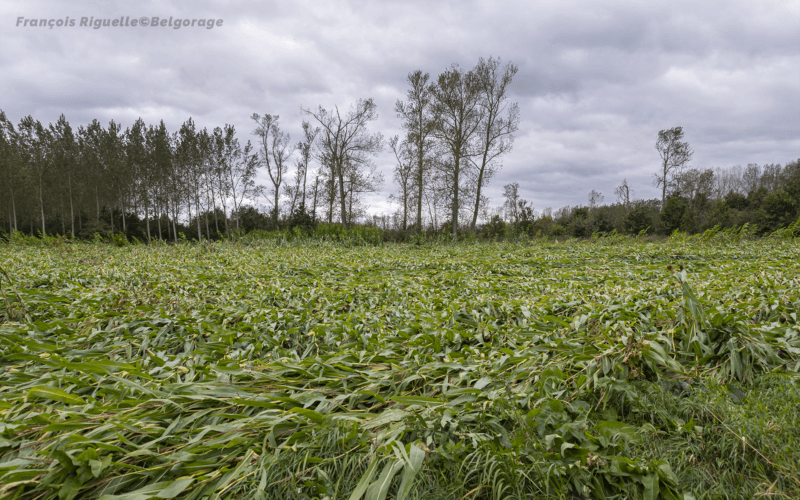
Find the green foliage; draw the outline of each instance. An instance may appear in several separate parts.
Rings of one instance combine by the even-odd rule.
[[[488,223],[484,225],[483,230],[483,237],[491,239],[498,239],[503,237],[506,233],[506,224],[504,220],[498,215],[494,215]]]
[[[653,225],[653,218],[650,208],[643,204],[639,204],[629,211],[625,216],[623,224],[624,231],[629,234],[640,234],[643,230],[646,235]]]
[[[234,220],[238,220],[239,226],[246,234],[258,230],[267,231],[276,229],[274,221],[271,217],[258,211],[254,206],[246,205],[241,207],[231,215]]]
[[[664,210],[660,214],[661,222],[666,233],[673,233],[679,230],[682,232],[690,231],[693,227],[693,215],[688,202],[685,198],[678,195],[668,197]]]
[[[320,240],[303,239],[302,232],[254,232],[239,241],[195,245],[0,245],[0,377],[0,499],[127,498],[426,498],[630,498],[634,499],[800,497],[797,460],[800,349],[798,247],[795,239],[738,239],[721,227],[701,237],[682,235],[661,244],[598,231],[590,242],[533,240],[520,243],[446,244],[352,246],[342,242],[365,234],[320,224]]]
[[[110,236],[110,242],[114,245],[118,247],[122,247],[130,245],[130,243],[124,233],[116,233]]]
[[[238,239],[243,243],[255,244],[266,241],[272,242],[278,245],[289,243],[329,243],[347,247],[372,246],[380,246],[384,240],[384,233],[380,228],[356,225],[346,229],[338,224],[320,223],[311,231],[305,231],[301,226],[297,226],[290,230],[275,231],[255,230]]]
[[[317,225],[316,221],[311,214],[306,211],[304,203],[301,202],[299,205],[291,215],[288,224],[288,229],[294,233],[298,234],[295,230],[299,231],[305,235],[309,235],[313,233]]]

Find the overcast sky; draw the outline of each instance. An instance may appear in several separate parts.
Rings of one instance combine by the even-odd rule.
[[[627,178],[637,198],[661,198],[651,181],[659,160],[654,146],[658,131],[680,125],[695,152],[691,165],[702,168],[788,162],[800,158],[800,0],[651,1],[623,2],[571,1],[469,2],[465,1],[217,2],[4,1],[0,5],[0,107],[14,123],[29,114],[47,124],[63,113],[75,128],[96,118],[105,125],[112,119],[127,127],[140,116],[149,124],[163,119],[172,132],[190,115],[201,128],[234,124],[242,142],[252,138],[252,112],[276,114],[295,142],[301,138],[301,107],[348,107],[360,98],[375,98],[380,118],[369,127],[388,138],[401,132],[393,105],[406,94],[408,73],[419,68],[434,78],[454,62],[466,69],[491,56],[519,66],[510,98],[520,106],[521,122],[514,146],[488,189],[492,207],[502,205],[502,185],[519,181],[522,195],[538,209],[585,204],[592,188],[604,193],[606,202],[614,201],[614,188]],[[131,19],[148,18],[215,19],[214,27],[80,27],[80,17],[109,19],[123,16]],[[393,158],[387,148],[375,161],[386,177],[383,193],[370,200],[372,214],[393,210],[384,200],[396,189],[392,182]],[[67,19],[77,20],[74,27],[25,27],[26,19]]]

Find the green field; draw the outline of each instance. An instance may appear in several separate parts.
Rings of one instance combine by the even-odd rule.
[[[705,241],[700,238],[653,242],[619,238],[609,240],[346,248],[331,244],[222,243],[117,247],[107,244],[0,245],[0,289],[0,499],[296,498],[301,499],[655,498],[800,498],[800,383],[800,247],[797,240]]]

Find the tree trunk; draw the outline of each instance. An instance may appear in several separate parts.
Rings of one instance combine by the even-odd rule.
[[[152,243],[151,242],[150,217],[149,219],[149,202],[148,204],[146,200],[145,203],[145,216],[146,220],[147,234],[148,244]]]
[[[349,192],[348,215],[347,220],[348,218],[348,224],[351,223],[352,219],[352,206],[353,196],[352,185],[351,188]]]
[[[197,214],[196,218],[196,222],[198,233],[198,242],[202,244],[202,237],[200,221],[200,213],[199,198],[199,194],[196,193],[196,210]]]
[[[191,227],[191,201],[190,198],[187,204],[187,208],[188,212],[187,217],[187,232]]]
[[[335,198],[336,188],[334,178],[332,177],[330,182],[329,189],[329,204],[328,223],[331,224],[333,216],[333,207],[335,202]],[[333,171],[332,174],[333,177]]]
[[[163,216],[163,209],[160,205],[157,210],[157,218],[158,234],[158,238],[159,240],[163,240],[162,226],[161,223]]]
[[[460,158],[456,155],[454,159],[454,174],[453,201],[451,214],[452,218],[452,235],[453,239],[457,239],[458,209],[459,178]]]
[[[218,236],[220,233],[218,221],[217,209],[216,205],[215,194],[212,189],[212,201],[214,217],[216,231]]]
[[[482,161],[481,166],[479,172],[477,183],[477,189],[476,198],[471,225],[471,230],[474,231],[476,226],[476,223],[480,205],[482,184],[486,166],[488,149],[484,149]],[[487,137],[486,141],[488,142],[489,131],[487,127]]]
[[[123,233],[127,233],[126,224],[124,205],[122,200],[120,200],[120,206],[122,217],[123,229]]]
[[[43,196],[41,180],[40,178],[40,187],[39,192],[40,204],[42,227],[42,237],[46,236],[45,224],[45,220],[43,206]]]
[[[313,213],[312,218],[316,221],[317,196],[318,190],[319,177],[316,177],[315,182],[314,194],[313,205]]]
[[[75,222],[74,210],[72,194],[71,185],[71,175],[68,171],[68,184],[70,203],[71,227],[72,234],[72,238],[76,237],[75,236],[75,226],[74,222]]]
[[[13,190],[10,190],[11,194],[12,207],[13,217],[13,228],[16,232],[18,230],[16,212],[15,204],[15,200]]]
[[[210,242],[210,229],[209,227],[208,214],[206,209],[204,216],[205,218],[206,228],[207,232],[206,233],[207,238]]]
[[[426,197],[427,199],[427,203],[429,214],[430,219],[432,224],[434,225],[435,230],[438,226],[438,220],[437,220],[435,211],[431,203],[430,198]]]
[[[417,183],[418,190],[417,211],[417,231],[420,232],[422,231],[422,213],[423,181],[423,164],[422,149],[418,146],[417,151],[419,156],[418,160]]]
[[[668,161],[664,160],[663,170],[662,187],[662,204],[661,209],[662,213],[665,207],[666,189],[667,166],[667,162]]]
[[[339,192],[341,200],[341,211],[342,209],[341,218],[342,225],[345,229],[349,227],[349,222],[346,217],[346,203],[344,183],[344,166],[340,160],[337,174],[339,178]]]
[[[305,162],[303,174],[303,185],[302,204],[304,208],[304,210],[307,210],[306,205],[306,187],[307,175],[308,161],[306,158]]]
[[[404,185],[403,192],[403,200],[404,198],[403,207],[403,231],[407,230],[407,223],[408,201],[408,187]]]
[[[230,239],[229,225],[227,211],[226,205],[223,200],[222,204],[224,220],[226,237],[228,239]]]
[[[63,195],[59,194],[59,201],[60,201],[59,205],[60,211],[59,209],[59,214],[62,227],[62,232],[65,236],[66,232],[64,220],[63,214],[64,216],[63,203]]]
[[[178,235],[176,227],[176,222],[178,215],[178,207],[177,203],[173,203],[173,217],[172,219],[173,235],[175,243],[179,242],[178,241]]]

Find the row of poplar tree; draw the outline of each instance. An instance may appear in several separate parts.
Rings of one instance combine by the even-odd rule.
[[[255,188],[256,161],[249,143],[242,148],[231,125],[211,131],[198,130],[190,118],[177,132],[170,134],[162,120],[157,126],[147,125],[140,119],[125,130],[112,120],[105,129],[97,120],[75,131],[63,115],[53,124],[47,126],[27,115],[15,127],[0,110],[0,176],[3,186],[1,194],[9,229],[19,230],[24,223],[32,231],[38,225],[42,234],[55,233],[90,234],[108,226],[112,232],[127,232],[130,219],[144,220],[144,231],[148,240],[165,230],[167,237],[178,238],[176,223],[180,217],[196,221],[198,234],[202,236],[199,214],[204,211],[220,217],[213,221],[217,231],[231,232],[228,215],[237,211]],[[210,233],[206,217],[206,236]]]
[[[195,232],[199,240],[242,229],[242,222],[258,200],[266,198],[273,227],[298,212],[348,227],[365,214],[364,194],[379,190],[384,180],[373,159],[388,144],[396,160],[393,177],[399,188],[391,198],[398,205],[402,230],[446,223],[454,235],[460,222],[473,228],[486,207],[485,187],[499,168],[501,156],[511,149],[519,121],[519,105],[509,102],[508,92],[517,66],[482,59],[469,71],[453,65],[436,78],[420,71],[409,72],[406,99],[398,100],[395,108],[405,134],[385,140],[381,134],[368,131],[368,123],[377,119],[377,107],[372,99],[361,99],[348,110],[303,107],[302,138],[295,144],[281,128],[278,115],[253,115],[255,142],[240,143],[233,125],[200,130],[190,117],[176,132],[169,132],[163,121],[151,126],[139,119],[125,130],[113,120],[105,128],[96,120],[75,130],[63,115],[55,123],[46,126],[28,115],[15,126],[0,110],[0,204],[4,228],[76,235],[107,231],[128,233],[132,224],[149,240],[164,237],[177,240],[182,228]],[[268,181],[265,185],[256,184],[259,177]]]

